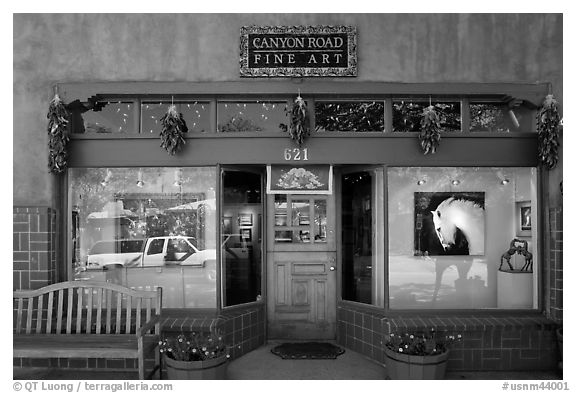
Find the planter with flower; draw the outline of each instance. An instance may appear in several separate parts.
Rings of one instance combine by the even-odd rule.
[[[397,334],[391,333],[388,337],[384,348],[385,352],[385,363],[389,379],[443,379],[446,371],[446,364],[449,354],[450,346],[455,342],[461,340],[462,335],[445,334],[432,330],[428,332],[409,333]]]
[[[160,341],[160,349],[166,369],[168,378],[174,380],[191,379],[195,380],[204,379],[226,379],[227,364],[229,357],[227,348],[221,335],[217,332],[204,333],[194,332],[187,334],[181,334],[175,337],[168,337]]]

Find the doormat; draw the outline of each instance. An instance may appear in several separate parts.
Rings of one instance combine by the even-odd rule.
[[[345,352],[345,350],[330,343],[316,342],[300,342],[296,343],[283,343],[271,349],[272,353],[284,359],[334,359]]]

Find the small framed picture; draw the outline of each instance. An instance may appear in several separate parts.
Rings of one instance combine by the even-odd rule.
[[[240,231],[241,237],[243,241],[247,242],[251,242],[252,240],[252,236],[251,229],[249,228],[242,228]]]
[[[287,214],[285,213],[276,213],[275,216],[275,226],[287,226]]]
[[[248,213],[239,213],[238,221],[240,226],[251,226],[253,225],[252,214]]]
[[[222,233],[225,234],[232,234],[232,217],[230,216],[224,216],[222,222]]]
[[[532,218],[531,201],[525,201],[521,202],[516,202],[516,228],[517,236],[531,236],[532,226]]]

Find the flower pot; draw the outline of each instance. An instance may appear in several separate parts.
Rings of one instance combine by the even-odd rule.
[[[226,377],[227,365],[227,357],[223,356],[216,358],[203,361],[178,361],[164,356],[164,358],[168,379],[175,380],[208,380],[225,379]]]
[[[443,379],[446,371],[446,363],[449,355],[449,351],[436,355],[426,356],[408,355],[395,352],[385,347],[385,363],[389,379],[397,380],[415,380],[438,379]]]

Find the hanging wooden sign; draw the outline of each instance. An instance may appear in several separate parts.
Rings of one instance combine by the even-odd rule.
[[[332,77],[336,76],[351,77],[357,76],[357,57],[356,53],[357,41],[356,27],[352,26],[245,26],[241,28],[240,51],[240,77],[277,77],[281,76],[292,77],[315,76],[321,77],[325,76]]]
[[[267,165],[267,194],[281,194],[285,193],[296,194],[332,194],[333,173],[331,165],[306,165],[302,166],[282,165]]]

